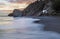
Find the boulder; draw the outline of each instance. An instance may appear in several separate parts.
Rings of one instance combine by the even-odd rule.
[[[22,11],[21,11],[18,9],[14,9],[13,12],[8,15],[9,16],[17,17],[22,16]]]

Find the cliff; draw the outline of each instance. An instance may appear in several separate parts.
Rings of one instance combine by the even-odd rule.
[[[54,0],[42,0],[38,1],[34,1],[36,2],[30,4],[25,10],[24,8],[23,14],[24,12],[23,16],[35,16],[48,15],[55,15],[56,14],[54,9],[52,8]]]
[[[38,15],[40,11],[42,11],[45,4],[44,1],[35,1],[35,2],[30,4],[27,8],[23,10],[23,14],[24,12],[23,16],[37,16]]]
[[[13,13],[8,15],[9,16],[13,15],[14,17],[25,16],[38,16],[45,15],[43,16],[48,15],[57,15],[57,14],[53,8],[52,9],[52,5],[54,8],[53,4],[55,0],[39,0],[41,1],[36,1],[32,3],[28,6],[27,5],[27,9],[26,7],[23,11],[21,11],[17,9],[13,10]]]
[[[20,16],[37,16],[41,13],[38,13],[42,11],[45,4],[44,1],[34,1],[36,2],[32,3],[28,6],[27,5],[27,9],[26,7],[23,11],[19,11],[18,9],[13,10],[13,12],[7,16],[19,17]]]

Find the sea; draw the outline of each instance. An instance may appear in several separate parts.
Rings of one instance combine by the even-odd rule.
[[[41,19],[37,19],[25,17],[19,17],[13,18],[15,17],[9,17],[8,14],[4,13],[0,13],[0,39],[60,39],[60,34],[57,34],[59,33],[49,31],[49,32],[43,30],[44,24],[39,24],[33,22]]]

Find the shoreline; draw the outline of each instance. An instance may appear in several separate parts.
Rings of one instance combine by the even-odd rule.
[[[42,20],[34,21],[34,23],[44,24],[45,25],[43,29],[45,31],[51,31],[60,33],[60,17],[56,16],[43,16],[38,19],[40,19]]]

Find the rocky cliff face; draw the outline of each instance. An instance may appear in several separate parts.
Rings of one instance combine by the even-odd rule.
[[[40,13],[37,13],[41,11],[42,11],[45,4],[43,1],[35,1],[35,2],[31,4],[25,9],[24,9],[23,13],[25,14],[22,15],[27,16],[35,16]]]
[[[50,0],[48,0],[48,2],[45,1],[45,5],[43,9],[44,10],[48,11],[47,12],[46,14],[51,15],[54,11],[52,8],[52,1]]]
[[[23,16],[37,16],[46,15],[50,15],[55,14],[53,9],[52,8],[52,2],[55,2],[52,0],[39,0],[41,1],[36,1],[33,3],[32,3],[26,8],[21,12],[21,11],[17,9],[16,11],[16,9],[14,10],[12,14],[9,14],[12,15],[13,14],[14,17]]]
[[[18,9],[13,10],[13,13],[12,13],[7,16],[12,16],[13,14],[14,17],[23,16],[38,16],[39,12],[42,11],[45,4],[44,1],[35,1],[35,2],[30,4],[27,8],[23,10],[21,14],[21,10],[20,12]]]
[[[28,6],[23,12],[24,13],[24,16],[41,16],[41,15],[52,15],[52,14],[55,14],[54,9],[52,8],[52,3],[54,2],[54,0],[40,0],[40,1],[36,1]],[[45,11],[44,10],[45,10]],[[43,12],[44,11],[44,12]]]

